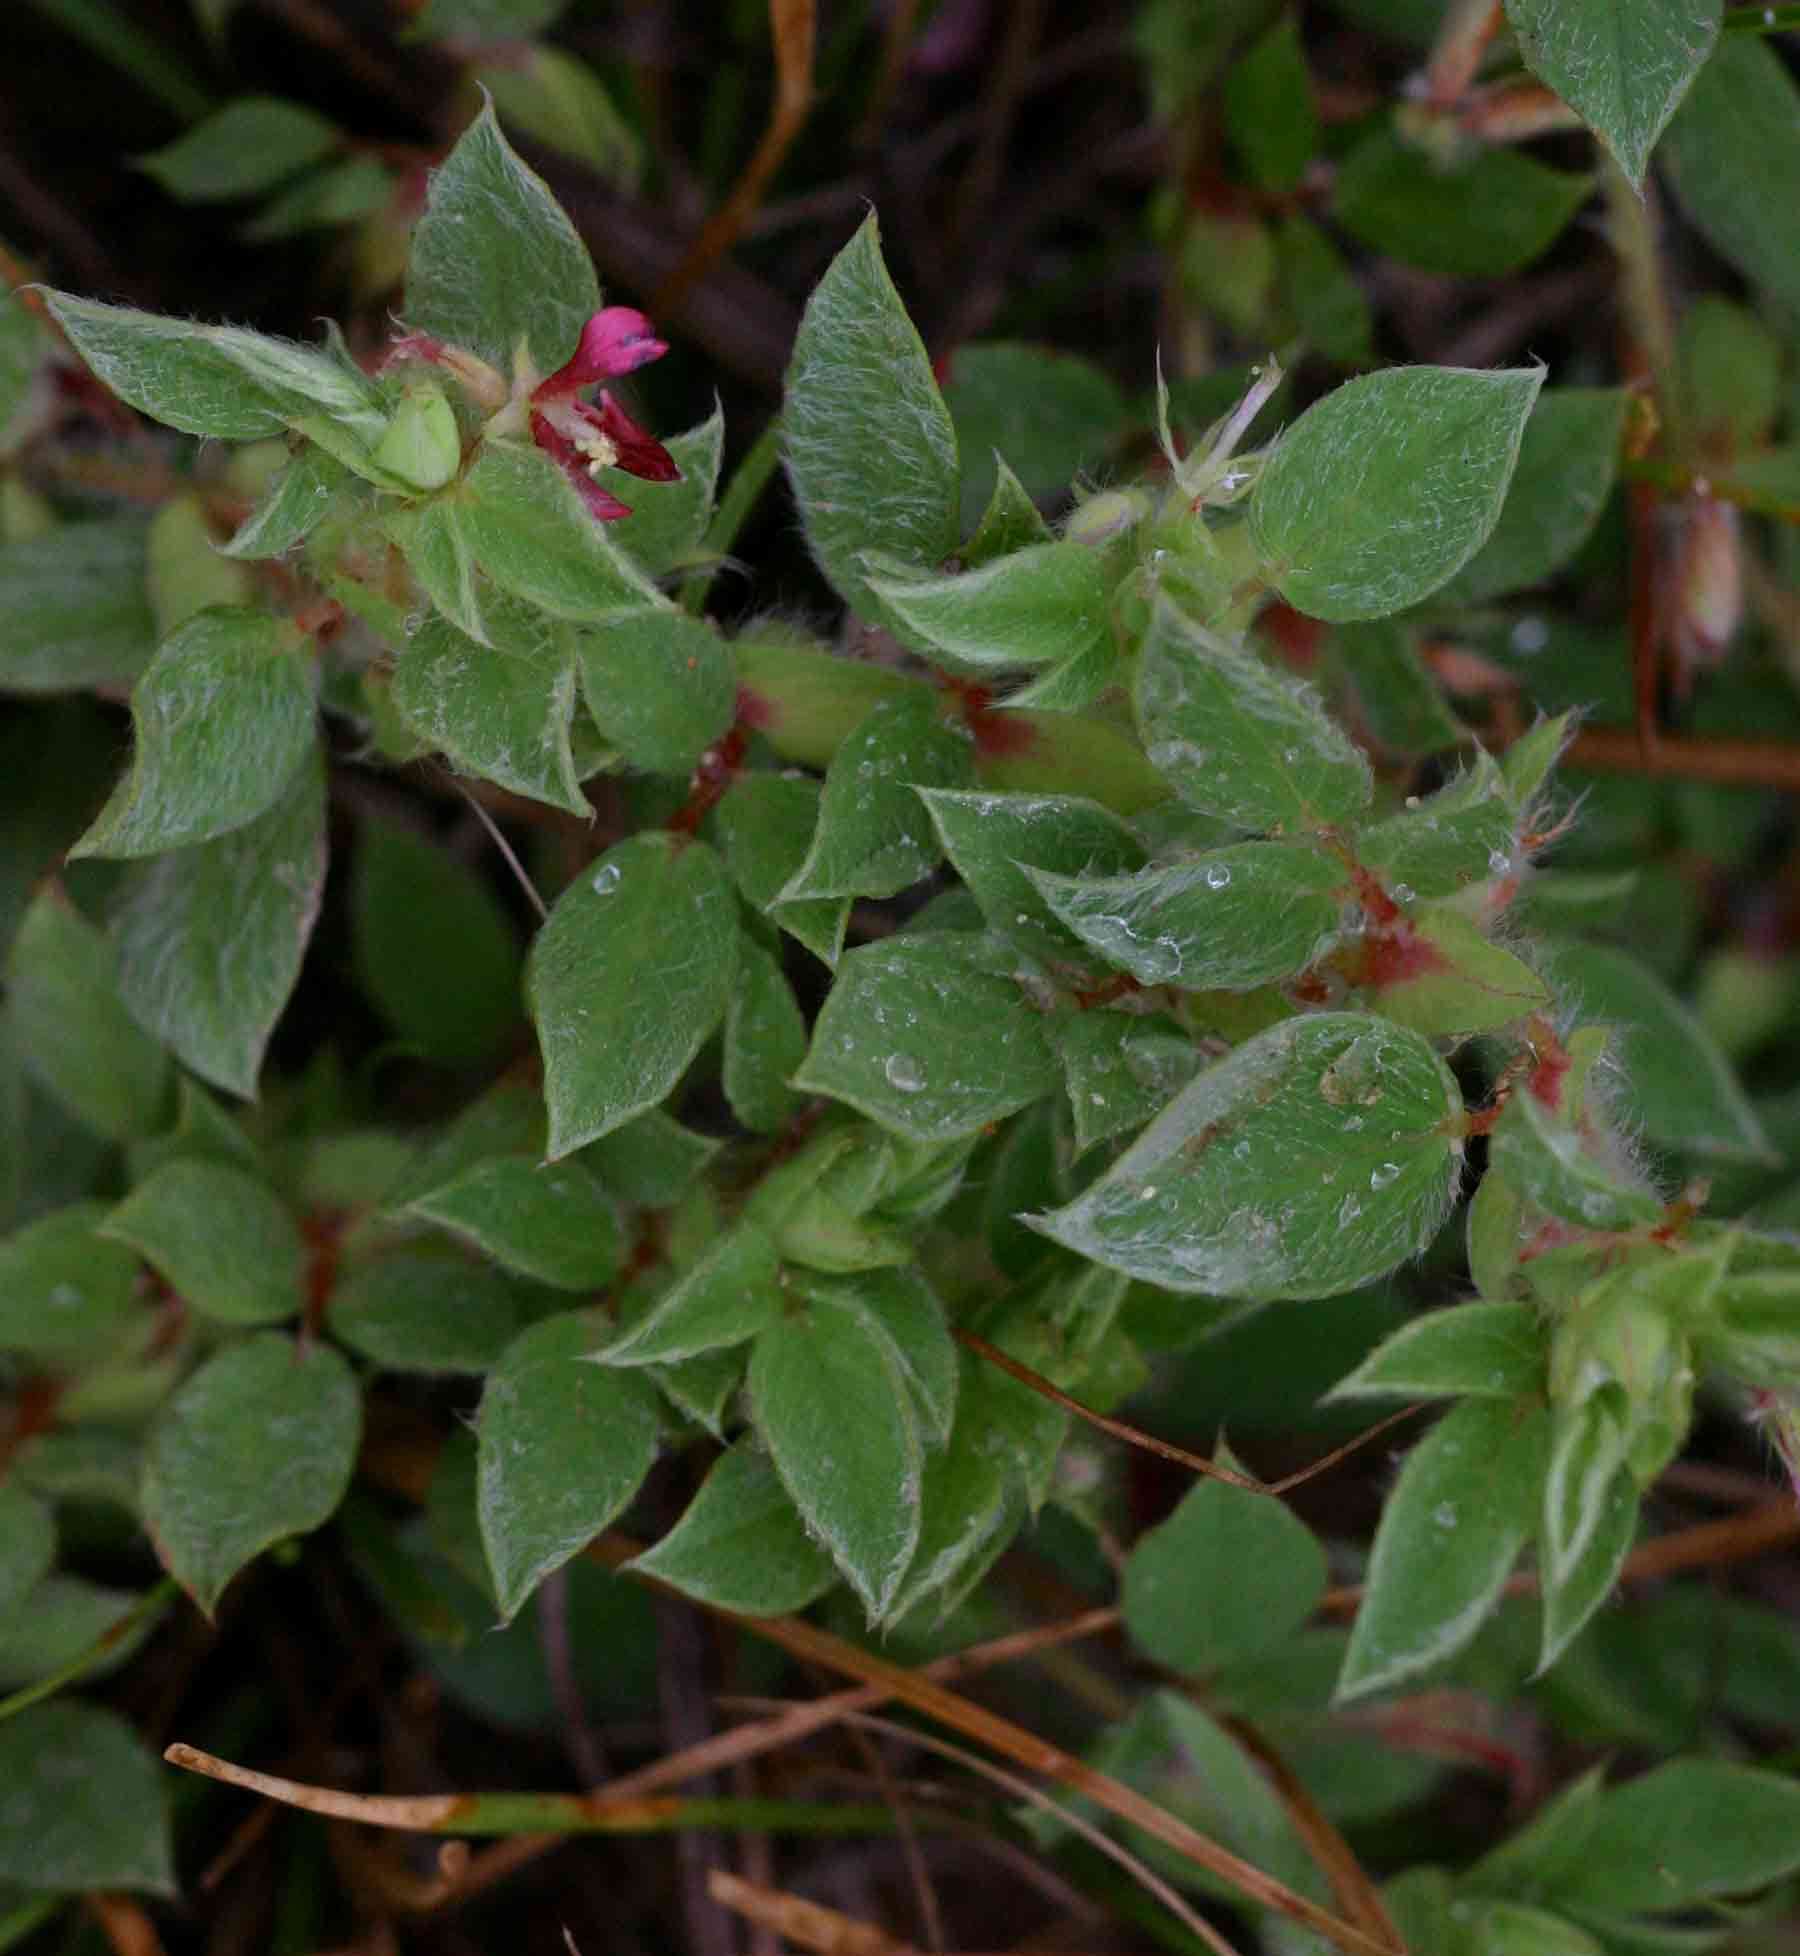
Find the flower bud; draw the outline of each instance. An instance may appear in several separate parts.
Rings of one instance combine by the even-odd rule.
[[[461,464],[461,437],[450,402],[435,381],[423,377],[407,381],[400,402],[373,453],[373,460],[386,471],[422,491],[440,490],[454,478]]]

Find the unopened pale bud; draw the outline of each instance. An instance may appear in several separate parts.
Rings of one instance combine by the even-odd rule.
[[[410,380],[384,434],[373,452],[373,460],[384,470],[423,492],[440,489],[453,480],[461,464],[461,439],[455,416],[446,396],[433,380]]]

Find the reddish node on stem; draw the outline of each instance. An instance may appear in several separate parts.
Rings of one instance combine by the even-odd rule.
[[[1286,665],[1295,672],[1308,673],[1316,666],[1323,646],[1325,627],[1321,622],[1309,617],[1279,600],[1265,609],[1257,621],[1259,631]]]
[[[1402,916],[1370,933],[1365,940],[1355,982],[1378,990],[1411,981],[1427,975],[1453,969],[1449,960]]]
[[[708,812],[722,799],[743,763],[748,743],[748,730],[740,723],[732,726],[715,745],[702,754],[691,779],[688,798],[669,823],[670,830],[679,835],[694,835]]]
[[[1030,751],[1038,742],[1038,731],[1019,716],[993,707],[990,689],[946,674],[944,684],[958,702],[979,754],[993,758]]]

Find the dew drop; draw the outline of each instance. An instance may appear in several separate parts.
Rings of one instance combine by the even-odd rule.
[[[1446,1530],[1454,1529],[1457,1523],[1457,1509],[1453,1503],[1443,1502],[1434,1509],[1432,1517],[1434,1523],[1439,1529]]]
[[[1297,765],[1301,758],[1301,749],[1297,746],[1289,746],[1284,750],[1283,757],[1284,763],[1289,766]]]
[[[1489,871],[1496,876],[1504,876],[1510,873],[1513,866],[1511,858],[1504,850],[1496,849],[1489,853],[1488,862]]]
[[[1251,1142],[1245,1139],[1237,1142],[1234,1146],[1232,1151],[1235,1158],[1241,1160],[1248,1160],[1252,1152]]]
[[[1398,1177],[1401,1171],[1399,1163],[1384,1162],[1370,1172],[1370,1186],[1372,1190],[1379,1191],[1391,1185]]]
[[[1214,863],[1206,869],[1204,879],[1208,887],[1217,890],[1228,887],[1231,881],[1232,871],[1226,864]]]
[[[1158,1192],[1156,1185],[1144,1185],[1139,1192],[1139,1201],[1149,1201],[1154,1199]]]
[[[612,893],[621,883],[621,872],[617,864],[604,864],[596,871],[591,880],[591,887],[596,894],[606,896]]]
[[[1587,1193],[1581,1200],[1581,1211],[1588,1222],[1598,1224],[1608,1215],[1611,1205],[1606,1195],[1598,1191]]]
[[[1359,1198],[1353,1194],[1347,1194],[1339,1206],[1337,1213],[1337,1223],[1340,1228],[1346,1228],[1360,1217],[1362,1210]]]
[[[1541,617],[1527,616],[1519,620],[1514,626],[1510,635],[1510,643],[1513,651],[1523,656],[1532,656],[1542,651],[1548,643],[1549,627]]]
[[[1401,881],[1395,885],[1392,892],[1394,899],[1399,903],[1403,905],[1412,903],[1416,897],[1416,892],[1413,887]]]
[[[923,1090],[925,1083],[924,1074],[917,1061],[908,1055],[897,1053],[885,1059],[883,1070],[886,1080],[895,1090],[905,1093],[914,1093]]]

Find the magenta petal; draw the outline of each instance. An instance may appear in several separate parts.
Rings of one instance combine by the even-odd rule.
[[[608,493],[590,475],[585,458],[575,444],[539,414],[530,417],[530,427],[535,444],[556,462],[577,490],[590,513],[599,521],[613,521],[631,514],[630,507]]]
[[[668,345],[656,337],[648,317],[633,308],[611,307],[592,315],[585,324],[574,356],[534,390],[533,399],[556,398],[594,381],[626,374],[666,354]]]
[[[612,443],[617,452],[615,466],[641,479],[657,482],[681,480],[679,466],[664,446],[631,418],[607,393],[602,391],[598,412],[584,408],[585,417],[593,421]]]

